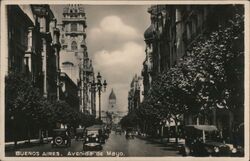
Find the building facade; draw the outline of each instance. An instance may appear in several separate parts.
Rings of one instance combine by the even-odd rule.
[[[61,85],[60,92],[60,100],[64,100],[65,101],[73,108],[77,111],[79,110],[79,103],[78,92],[78,88],[76,84],[72,81],[66,73],[61,72],[60,75],[60,87]]]
[[[103,109],[102,114],[102,121],[107,124],[115,125],[119,124],[119,123],[121,119],[124,116],[124,112],[120,111],[118,106],[117,105],[117,100],[114,90],[112,89],[110,94],[108,98],[108,108],[105,112]]]
[[[135,75],[132,80],[130,85],[130,89],[128,93],[128,111],[129,113],[135,111],[133,110],[138,109],[142,99],[142,93],[141,89],[142,85],[142,78],[136,75]]]
[[[206,35],[216,30],[220,26],[224,26],[228,18],[232,16],[231,9],[234,6],[230,5],[217,6],[213,5],[206,5],[202,6],[198,5],[154,5],[148,8],[148,12],[151,18],[151,23],[144,33],[146,47],[145,51],[146,55],[145,59],[143,63],[143,68],[142,73],[143,79],[144,93],[146,96],[150,89],[153,81],[157,75],[169,69],[178,63],[178,62],[189,50],[192,44],[202,35]]]
[[[65,7],[63,11],[63,15],[62,24],[60,24],[61,36],[61,40],[60,40],[62,48],[60,61],[60,65],[61,71],[67,74],[79,88],[78,94],[80,103],[79,110],[84,113],[95,114],[95,103],[93,103],[95,100],[95,91],[91,92],[90,87],[90,83],[94,78],[94,69],[88,55],[86,43],[85,38],[86,40],[86,16],[85,11],[83,6],[78,4],[70,4]]]
[[[52,100],[57,100],[57,80],[59,76],[58,72],[59,70],[58,62],[59,60],[60,44],[59,39],[60,33],[57,27],[56,20],[49,6],[47,5],[7,5],[8,23],[8,50],[9,48],[8,57],[8,72],[19,72],[26,73],[30,78],[34,85],[39,88],[42,92],[45,98]]]
[[[233,14],[232,9],[233,5],[224,5],[220,6],[210,5],[206,5],[202,6],[198,5],[154,5],[149,8],[148,11],[151,17],[151,23],[144,33],[146,48],[146,55],[145,60],[143,63],[143,68],[142,73],[144,90],[143,92],[145,96],[149,94],[152,87],[152,84],[157,76],[158,75],[176,65],[181,58],[186,55],[192,45],[201,35],[204,36],[209,35],[213,31],[218,30],[219,26],[224,26],[226,22]],[[233,123],[237,117],[233,116],[234,114],[229,110],[217,108],[213,110],[208,118],[201,117],[190,113],[185,114],[184,119],[184,124],[212,124],[217,126],[222,131],[225,127],[228,134],[231,132]],[[196,121],[198,117],[199,122]]]
[[[12,73],[21,73],[31,82],[34,87],[38,88],[41,93],[41,95],[49,101],[54,101],[59,99],[59,85],[58,87],[60,73],[59,64],[60,42],[59,43],[60,32],[57,27],[57,23],[53,13],[49,5],[6,5],[7,13],[7,17],[8,49],[7,55],[8,65],[6,76]],[[25,123],[18,124],[17,128],[15,121],[24,118],[18,118],[22,115],[17,114],[5,119],[6,125],[8,125],[5,130],[6,134],[6,140],[14,140],[16,145],[16,140],[25,139],[31,137],[41,137],[41,128],[34,126],[29,131]],[[10,111],[11,106],[5,105],[5,111]],[[18,136],[14,135],[18,132]]]

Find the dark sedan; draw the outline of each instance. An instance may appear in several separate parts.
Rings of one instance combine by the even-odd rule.
[[[53,138],[51,142],[52,147],[61,146],[70,147],[71,145],[71,139],[69,133],[70,132],[66,129],[54,129],[53,132]]]
[[[180,153],[181,153],[186,156],[188,155],[199,156],[230,156],[234,153],[236,153],[236,149],[231,145],[224,142],[218,131],[216,126],[210,125],[189,125],[185,127],[185,143],[184,145],[180,145],[179,148]]]

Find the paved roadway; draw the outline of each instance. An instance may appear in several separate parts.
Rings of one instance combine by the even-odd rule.
[[[100,151],[83,151],[83,146],[81,141],[75,141],[73,138],[72,142],[71,147],[67,148],[61,147],[56,148],[52,148],[50,142],[49,144],[35,145],[31,147],[22,148],[15,151],[7,151],[5,156],[19,156],[34,157],[38,156],[49,157],[51,156],[56,157],[68,156],[66,157],[87,157],[91,156],[110,157],[120,156],[121,157],[132,156],[136,157],[136,156],[140,157],[147,156],[180,156],[175,148],[161,144],[142,139],[138,138],[131,139],[127,140],[124,135],[117,135],[112,131],[109,138],[103,146],[103,149]]]

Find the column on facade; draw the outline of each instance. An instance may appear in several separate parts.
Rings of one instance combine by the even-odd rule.
[[[56,68],[56,94],[57,100],[60,100],[60,72],[61,74],[60,67],[60,56],[59,52],[60,54],[61,45],[59,39],[60,35],[60,31],[57,27],[57,21],[54,17],[50,22],[50,31],[53,33],[52,38],[53,36],[52,42],[52,46],[55,54],[56,60],[55,58]]]
[[[25,52],[24,60],[25,70],[27,71],[24,71],[28,73],[26,74],[31,74],[31,77],[33,73],[31,72],[33,72],[32,67],[32,63],[33,47],[33,27],[29,27],[28,30],[28,37],[27,35],[28,39],[27,50]]]
[[[53,41],[53,45],[56,56],[56,71],[57,75],[56,79],[57,89],[57,100],[60,100],[60,72],[61,74],[60,65],[60,52],[61,46],[59,41],[60,33],[59,29],[55,28],[54,29],[54,34]]]
[[[42,53],[42,64],[43,80],[43,94],[46,99],[47,97],[47,43],[45,38],[42,38],[42,50],[43,48]]]
[[[83,112],[84,112],[84,76],[83,71],[84,73],[83,68],[83,60],[82,58],[81,62],[80,66],[81,64],[80,71],[80,102],[81,100],[80,107],[80,111]]]

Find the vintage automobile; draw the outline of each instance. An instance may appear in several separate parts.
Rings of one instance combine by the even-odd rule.
[[[122,133],[122,128],[120,127],[116,127],[115,132],[115,134],[117,134],[121,135]]]
[[[236,153],[232,153],[234,154],[231,156],[242,157],[244,156],[244,123],[242,123],[238,125],[234,130],[234,146],[236,149]]]
[[[126,139],[134,139],[135,135],[134,129],[132,127],[128,127],[126,130],[126,134],[125,135]]]
[[[85,136],[86,138],[86,133],[85,128],[77,128],[76,130],[75,137],[76,141],[83,140],[84,140]]]
[[[86,138],[84,140],[83,145],[83,149],[84,151],[89,150],[101,150],[102,148],[102,144],[105,143],[105,139],[102,133],[102,126],[97,125],[93,125],[93,126],[86,128]]]
[[[110,134],[110,130],[107,126],[103,125],[102,128],[102,133],[103,137],[107,140],[108,139]]]
[[[71,145],[71,140],[70,135],[68,129],[54,129],[53,131],[53,135],[51,143],[52,148],[53,147],[59,147],[57,146],[63,147],[61,146],[70,147]]]
[[[185,156],[191,155],[196,156],[230,156],[237,151],[233,146],[229,144],[225,144],[225,143],[220,135],[218,130],[216,126],[210,125],[188,125],[184,127],[185,133],[185,144],[178,147],[179,148],[179,152]]]

